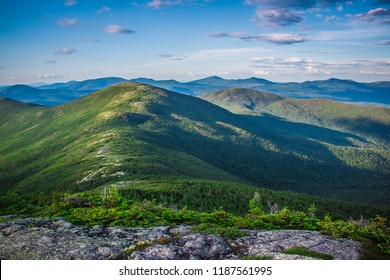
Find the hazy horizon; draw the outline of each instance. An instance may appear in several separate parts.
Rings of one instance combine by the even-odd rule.
[[[276,83],[300,83],[307,82],[324,81],[333,79],[337,79],[347,81],[351,81],[359,83],[369,83],[390,82],[386,80],[369,81],[371,82],[358,81],[350,79],[342,79],[334,77],[330,77],[325,79],[320,79],[304,80],[300,82],[294,81],[281,81],[277,82],[269,78],[251,76],[251,77],[234,78],[234,77],[230,78],[226,78],[219,76],[214,75],[212,76],[208,76],[192,78],[186,80],[168,79],[160,79],[149,77],[129,77],[111,76],[93,77],[85,79],[73,79],[61,81],[61,80],[55,81],[57,80],[50,81],[44,82],[46,81],[38,81],[30,83],[17,83],[1,84],[0,86],[8,86],[21,85],[34,86],[49,85],[58,83],[81,82],[88,80],[92,80],[110,78],[121,78],[129,81],[139,79],[149,79],[157,81],[161,81],[174,80],[180,83],[186,83],[209,78],[216,77],[227,80],[243,80],[253,78],[264,79]]]

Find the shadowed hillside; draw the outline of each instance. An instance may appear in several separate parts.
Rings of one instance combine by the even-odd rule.
[[[367,139],[367,141],[372,142],[380,146],[389,147],[390,143],[390,109],[379,107],[363,107],[355,106],[326,99],[295,99],[247,89],[236,88],[205,94],[202,98],[231,111],[240,114],[258,115],[271,114],[289,121],[304,123],[343,131],[355,134]]]

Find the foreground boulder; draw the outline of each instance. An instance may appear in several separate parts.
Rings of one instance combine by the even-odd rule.
[[[359,259],[360,243],[346,239],[337,239],[317,232],[292,230],[256,231],[244,230],[246,236],[230,240],[226,240],[218,235],[199,233],[194,233],[190,227],[186,226],[142,228],[109,227],[101,226],[76,226],[60,218],[27,218],[17,220],[9,220],[0,224],[0,259],[85,259],[89,260],[106,259],[170,260],[185,259],[201,260],[214,259],[239,259],[243,257],[268,257],[274,259],[313,259],[305,256],[283,254],[283,250],[296,246],[304,247],[310,250],[331,255],[336,259]]]

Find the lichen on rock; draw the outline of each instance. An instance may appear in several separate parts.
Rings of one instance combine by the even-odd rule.
[[[171,227],[166,226],[147,228],[135,228],[96,226],[91,227],[74,225],[61,218],[26,218],[14,220],[3,217],[5,222],[0,223],[0,259],[60,259],[67,260],[73,259],[84,260],[115,259],[154,260],[184,260],[239,259],[245,257],[269,257],[273,259],[311,259],[313,258],[297,255],[288,255],[283,253],[284,250],[294,246],[300,246],[316,252],[332,255],[336,259],[352,259],[359,259],[360,243],[346,239],[338,239],[312,231],[290,230],[274,230],[270,231],[252,230],[244,230],[247,235],[243,237],[227,240],[216,234],[194,233],[190,227],[183,225]]]

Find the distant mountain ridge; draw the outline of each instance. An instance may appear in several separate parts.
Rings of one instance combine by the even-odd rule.
[[[16,86],[11,86],[0,88],[0,97],[5,97],[20,101],[52,106],[71,101],[80,97],[109,86],[128,81],[141,83],[189,95],[200,95],[229,88],[244,88],[273,93],[279,95],[297,98],[326,98],[344,102],[358,103],[362,105],[367,105],[390,106],[390,82],[384,81],[369,83],[361,83],[349,80],[344,80],[332,78],[327,80],[311,81],[299,83],[276,83],[264,79],[252,77],[247,79],[225,79],[215,76],[183,83],[174,80],[157,80],[145,78],[139,78],[128,80],[117,77],[112,77],[84,80],[86,81],[71,81],[64,83],[57,83],[35,87],[24,87],[23,91],[19,88],[13,88]]]

